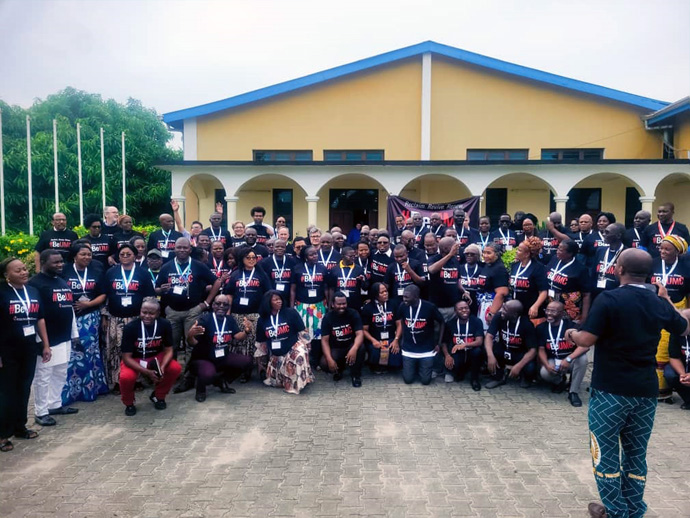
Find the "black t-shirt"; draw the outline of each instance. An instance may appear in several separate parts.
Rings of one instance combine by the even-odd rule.
[[[546,268],[546,272],[548,289],[554,291],[554,295],[558,297],[560,293],[569,293],[578,292],[587,293],[590,289],[590,277],[586,267],[575,258],[568,261],[562,261],[554,256]]]
[[[652,272],[649,282],[654,283],[664,283],[664,272],[666,276],[665,286],[672,301],[675,303],[679,302],[690,293],[690,265],[680,257],[677,259],[677,263],[671,264],[663,264],[660,256],[653,259]]]
[[[72,243],[78,239],[78,235],[74,231],[70,230],[58,231],[53,229],[42,232],[34,249],[39,253],[47,249],[58,250],[62,255],[64,260],[67,261]]]
[[[109,268],[108,257],[113,253],[113,241],[111,236],[102,233],[99,237],[86,236],[86,239],[91,243],[92,260],[101,263],[104,268]]]
[[[250,247],[246,244],[242,245],[242,248],[248,247],[252,249],[257,257],[257,261],[259,262],[263,259],[269,257],[270,254],[269,249],[262,245],[257,242]]]
[[[49,341],[52,347],[72,339],[72,327],[74,315],[73,310],[73,294],[67,283],[61,277],[53,277],[41,272],[29,280],[28,284],[38,290],[43,304],[45,322]]]
[[[221,228],[216,230],[211,227],[207,227],[201,231],[201,234],[209,236],[209,238],[212,243],[215,241],[221,241],[224,247],[224,248],[228,248],[232,240],[231,235],[228,231]]]
[[[489,243],[493,242],[492,233],[488,233],[487,235],[483,235],[481,232],[477,231],[477,232],[474,236],[474,240],[469,244],[475,244],[480,247],[481,250],[483,250],[484,246]]]
[[[231,312],[238,314],[247,314],[258,313],[263,295],[269,290],[271,285],[269,280],[263,270],[257,266],[252,270],[238,269],[232,273],[228,282],[223,289],[223,292],[232,295],[232,301]]]
[[[340,253],[332,247],[331,251],[327,252],[320,250],[317,253],[318,257],[317,259],[318,263],[326,267],[329,272],[338,265],[341,259]]]
[[[273,254],[260,262],[259,265],[270,280],[271,288],[280,292],[285,302],[289,300],[290,288],[290,283],[293,269],[298,261],[292,256],[284,255],[281,259]]]
[[[117,254],[120,247],[124,244],[129,244],[132,238],[137,237],[143,237],[143,235],[137,231],[133,231],[126,233],[120,230],[112,236],[111,244],[112,244],[111,254],[115,254],[115,259],[118,260]]]
[[[329,336],[329,345],[331,348],[348,349],[354,344],[356,332],[362,330],[362,321],[358,312],[348,307],[342,315],[334,310],[329,311],[324,317],[321,324],[321,328],[322,336]]]
[[[126,325],[123,330],[121,346],[122,353],[132,353],[132,358],[137,359],[145,359],[150,360],[164,350],[164,348],[173,346],[172,327],[169,321],[163,318],[159,318],[152,324],[144,327],[145,339],[142,335],[141,326],[142,322],[140,318],[137,318]]]
[[[156,281],[156,287],[160,287],[164,284],[171,284],[170,290],[162,294],[161,300],[164,306],[168,306],[177,311],[186,311],[198,305],[206,299],[207,294],[206,287],[215,283],[216,277],[204,263],[191,259],[181,265],[175,258],[162,266]]]
[[[396,324],[397,318],[396,311],[398,306],[393,306],[390,301],[380,304],[372,300],[362,308],[361,314],[363,325],[368,326],[368,332],[376,339],[380,341],[384,341],[388,344],[394,339],[396,331]],[[389,334],[385,338],[385,333]]]
[[[623,241],[626,247],[631,248],[640,248],[642,245],[642,240],[644,229],[636,229],[635,227],[626,230]]]
[[[669,357],[675,359],[681,360],[684,366],[684,369],[686,373],[690,372],[690,339],[686,336],[672,335],[671,334],[669,341]]]
[[[605,241],[602,233],[598,231],[594,231],[584,239],[581,249],[581,253],[585,258],[585,262],[590,269],[596,264],[597,255],[599,250],[608,248],[609,246]]]
[[[257,322],[256,339],[259,342],[265,342],[268,350],[271,355],[280,356],[287,354],[297,341],[299,333],[305,329],[304,323],[298,312],[291,308],[284,308],[274,317],[260,317]]]
[[[229,352],[229,347],[235,336],[242,331],[235,320],[230,314],[223,317],[217,315],[214,321],[214,314],[210,313],[206,313],[199,318],[197,323],[205,329],[203,334],[196,337],[198,343],[194,347],[192,351],[191,360],[205,360],[213,362],[216,358],[221,359]]]
[[[291,284],[295,284],[296,288],[295,299],[296,303],[314,304],[325,300],[326,296],[327,279],[328,273],[326,269],[322,264],[308,265],[305,263],[299,263],[293,268],[291,280]]]
[[[104,271],[99,263],[92,263],[84,271],[77,271],[74,264],[65,264],[61,277],[66,281],[73,294],[73,299],[75,302],[85,296],[90,301],[97,297],[103,293],[103,287]],[[92,308],[91,311],[96,311],[100,308]]]
[[[455,229],[457,233],[457,240],[460,246],[461,252],[464,248],[470,244],[477,243],[480,239],[478,230],[473,228],[465,228],[464,226],[459,229],[455,224],[449,228]]]
[[[426,255],[425,250],[419,249],[420,248],[413,247],[412,249],[408,250],[408,255],[409,259],[417,261],[421,263],[425,261],[426,259]]]
[[[492,263],[485,263],[479,272],[477,284],[478,286],[478,293],[487,293],[494,294],[496,288],[509,286],[509,275],[500,259]]]
[[[490,233],[490,241],[503,246],[505,250],[510,250],[514,248],[519,244],[518,237],[514,231],[508,230],[498,229]]]
[[[486,334],[491,334],[496,342],[505,350],[504,358],[510,365],[516,362],[531,349],[538,346],[535,329],[533,325],[529,319],[525,317],[519,317],[514,323],[504,319],[500,314],[496,314],[492,320]]]
[[[252,223],[254,224],[246,225],[246,229],[252,228],[256,230],[257,234],[257,243],[261,245],[265,245],[266,241],[270,238],[268,228],[262,224],[258,224]]]
[[[461,292],[459,287],[460,277],[460,272],[465,270],[456,257],[452,257],[442,266],[440,271],[436,273],[430,274],[430,288],[429,293],[430,301],[438,307],[453,307],[461,298]],[[429,265],[433,265],[445,256],[438,254],[430,258]],[[470,269],[471,273],[474,270]]]
[[[434,350],[437,344],[435,339],[434,330],[434,322],[444,323],[444,319],[436,306],[429,302],[420,299],[419,304],[412,307],[405,304],[400,304],[395,317],[402,322],[402,327],[403,333],[401,347],[403,352],[418,353],[428,353]]]
[[[544,322],[538,325],[536,329],[538,343],[539,347],[545,348],[547,359],[563,360],[576,349],[575,345],[565,339],[565,334],[568,329],[577,327],[570,319],[561,319],[562,326],[559,324],[551,324],[548,322]],[[561,330],[559,335],[559,326]],[[549,328],[551,331],[549,334]]]
[[[395,261],[388,265],[385,278],[385,282],[388,287],[389,293],[389,299],[398,303],[402,300],[402,293],[404,288],[414,283],[410,274]],[[419,277],[424,277],[422,265],[418,260],[408,259],[409,266]]]
[[[32,286],[26,286],[26,291],[20,288],[15,291],[8,283],[3,281],[0,285],[0,327],[2,331],[0,335],[0,358],[15,357],[27,353],[33,353],[37,351],[36,343],[37,329],[36,324],[38,320],[44,318],[43,303],[37,289]],[[33,326],[29,335],[25,336],[24,327]]]
[[[385,277],[388,266],[394,261],[392,252],[388,255],[377,252],[370,256],[371,283],[378,282],[385,282]]]
[[[463,342],[468,343],[474,341],[476,338],[484,336],[484,330],[482,321],[475,316],[470,315],[468,320],[464,323],[460,322],[458,317],[454,316],[446,325],[444,333],[444,342],[448,347],[449,354],[453,347]]]
[[[550,231],[546,230],[539,234],[539,236],[542,240],[542,248],[539,259],[545,265],[549,263],[553,257],[555,257],[560,241],[560,240],[553,235]],[[557,230],[562,233],[566,233],[566,230],[562,227],[558,227]]]
[[[422,249],[424,248],[423,245],[424,237],[429,231],[429,227],[423,224],[421,227],[412,227],[412,231],[414,235],[415,242],[415,246]]]
[[[246,246],[247,244],[245,236],[243,235],[244,236],[240,237],[231,236],[231,246],[234,247],[238,248],[242,246]]]
[[[113,225],[108,225],[104,222],[103,222],[101,231],[104,235],[112,237],[113,236],[118,233],[122,232],[122,228],[117,224]]]
[[[672,334],[683,334],[688,322],[666,301],[661,299],[653,292],[643,287],[624,285],[616,289],[603,292],[596,298],[582,329],[598,337],[594,351],[594,364],[591,387],[613,394],[631,397],[658,397],[658,378],[656,372],[656,354],[661,330],[665,329]]]
[[[143,298],[156,295],[148,271],[139,267],[135,267],[133,272],[125,270],[123,274],[121,265],[115,265],[108,270],[105,275],[104,290],[107,296],[109,313],[115,317],[126,318],[134,317],[139,315]]]
[[[683,224],[676,221],[670,224],[662,224],[658,221],[647,226],[642,234],[642,238],[641,242],[643,247],[654,257],[659,256],[659,246],[665,235],[671,234],[679,236],[690,242],[690,234],[687,227]]]
[[[428,231],[425,233],[431,233],[435,237],[437,241],[444,237],[444,234],[447,228],[445,225],[441,224],[436,227],[430,226],[428,227]],[[422,244],[423,246],[423,241]]]
[[[605,290],[610,290],[615,288],[620,284],[615,274],[615,268],[618,257],[624,248],[621,244],[618,249],[612,250],[607,246],[598,248],[593,262],[590,289],[591,293],[595,296]]]
[[[174,230],[164,233],[162,229],[158,229],[150,234],[148,239],[147,250],[157,249],[161,252],[164,263],[165,262],[172,260],[176,253],[174,253],[176,240],[184,236],[180,233]]]
[[[523,316],[527,316],[530,308],[535,304],[541,291],[547,291],[548,287],[546,273],[546,269],[543,264],[532,259],[524,270],[522,266],[518,261],[511,266],[510,285],[512,294],[514,299],[519,300],[523,305]],[[544,307],[543,303],[538,312],[537,318],[544,318]]]
[[[364,278],[364,270],[355,263],[352,268],[346,267],[339,265],[330,270],[328,277],[328,286],[335,291],[341,291],[346,295],[348,307],[359,311],[362,306],[362,298],[361,294]]]
[[[471,306],[471,313],[476,316],[478,309],[477,295],[479,288],[479,276],[483,268],[483,264],[477,263],[470,265],[464,262],[459,271],[461,283],[465,291],[469,293],[472,299]]]
[[[573,233],[568,233],[568,237],[572,240],[577,243],[580,249],[581,253],[584,241],[588,236],[592,235],[593,231],[591,229],[589,233],[587,233],[580,231]]]
[[[228,267],[226,262],[224,259],[216,260],[213,256],[209,256],[209,258],[206,264],[207,266],[217,278],[220,278],[223,274],[232,271]]]

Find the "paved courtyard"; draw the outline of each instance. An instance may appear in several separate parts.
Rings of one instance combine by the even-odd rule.
[[[330,516],[585,517],[587,503],[597,497],[589,453],[585,407],[572,409],[564,395],[555,395],[543,386],[522,390],[515,384],[476,393],[465,383],[445,384],[440,377],[428,387],[404,385],[400,377],[366,375],[362,389],[354,389],[344,380],[336,384],[319,371],[317,382],[297,397],[258,384],[236,385],[237,395],[226,395],[211,389],[206,403],[195,403],[192,392],[169,396],[167,411],[156,411],[147,399],[148,391],[137,393],[139,413],[133,419],[124,416],[122,403],[113,395],[91,403],[79,403],[80,414],[58,418],[59,426],[43,430],[38,441],[15,441],[15,452],[0,455],[0,516],[153,517],[311,517]],[[690,517],[690,444],[688,432],[690,412],[682,412],[677,405],[660,405],[649,452],[648,517]]]

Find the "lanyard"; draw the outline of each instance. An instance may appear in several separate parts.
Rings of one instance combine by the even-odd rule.
[[[224,262],[222,258],[220,261],[220,263],[217,262],[215,258],[216,257],[212,257],[214,268],[214,270],[217,276],[219,274],[224,265]]]
[[[669,228],[668,232],[664,232],[663,228],[660,221],[657,224],[660,236],[661,234],[662,239],[666,237],[667,235],[672,234],[673,230],[675,226],[675,221],[674,221]]]
[[[131,272],[129,278],[127,278],[125,274],[125,270],[123,266],[121,266],[121,270],[123,281],[125,288],[125,295],[127,295],[129,287],[130,284],[133,278],[136,268],[136,266],[133,266],[130,272]]]
[[[662,258],[662,272],[661,270],[662,278],[662,282],[663,286],[666,286],[668,279],[668,278],[673,272],[678,264],[678,258],[676,258],[676,260],[673,265],[672,265],[668,271],[666,271],[666,264],[664,260]]]
[[[10,285],[14,291],[18,298],[21,304],[24,308],[26,312],[26,316],[30,318],[30,311],[29,313],[30,305],[30,299],[26,286],[23,287],[24,294],[26,298],[26,300],[23,299],[19,294],[19,293],[14,286]]]
[[[222,237],[222,229],[223,228],[219,227],[218,235],[216,235],[212,226],[208,228],[209,229],[211,233],[212,237],[212,241],[220,241]]]
[[[510,230],[507,230],[507,237],[504,235],[502,229],[498,228],[499,232],[502,238],[502,241],[504,245],[509,245],[510,235]]]
[[[438,232],[443,228],[440,224],[434,232],[434,236],[438,237]]]
[[[412,315],[413,311],[412,307],[410,307],[410,322],[408,325],[414,343],[416,344],[416,337],[414,331],[419,315],[421,309],[422,303],[423,302],[419,301],[419,304],[415,315],[413,319]]]
[[[275,332],[275,338],[278,339],[279,318],[279,310],[275,317],[275,321],[273,318],[273,315],[269,315],[270,317],[271,326],[272,326]]]
[[[520,323],[521,317],[518,317],[515,325],[513,334],[514,336],[518,336],[518,331]],[[505,346],[510,347],[510,322],[508,321],[507,320],[506,325],[508,336],[508,342]]]
[[[464,236],[465,228],[463,224],[461,231],[458,235],[458,241],[462,241],[462,240]],[[456,227],[456,231],[457,233],[457,229]]]
[[[324,259],[323,251],[321,250],[319,250],[319,254],[321,259],[321,263],[328,268],[328,265],[332,256],[333,252],[333,248],[331,248],[330,252],[327,259]]]
[[[605,257],[603,261],[603,267],[600,273],[599,277],[604,278],[608,269],[615,263],[619,255],[623,248],[622,245],[615,253],[614,258],[610,261],[608,260],[611,249],[607,248]]]
[[[305,282],[309,282],[311,284],[311,288],[314,289],[314,279],[316,272],[317,265],[315,263],[313,270],[314,271],[310,273],[307,265],[305,262],[305,271],[306,273],[305,278]]]
[[[574,263],[575,259],[574,257],[573,259],[562,267],[560,267],[561,264],[561,260],[559,260],[556,266],[552,271],[552,275],[550,280],[550,284],[552,289],[554,288],[553,279],[558,275],[559,275],[571,265]]]
[[[146,346],[147,340],[144,323],[141,320],[142,343],[141,348],[142,346],[142,359],[146,359]],[[153,334],[148,340],[151,341],[155,338],[157,330],[157,318],[154,323]]]
[[[483,238],[481,233],[481,231],[479,235],[480,237],[481,246],[482,250],[488,244],[490,235],[491,234],[487,234],[486,239]]]
[[[251,272],[248,279],[246,279],[245,272],[243,269],[242,274],[242,285],[245,298],[247,295],[247,288],[249,284],[251,282],[255,272],[255,268],[252,268]]]
[[[174,260],[175,267],[180,278],[183,283],[188,283],[188,280],[191,268],[191,259],[184,270],[181,270],[181,266],[176,257]]]
[[[598,233],[600,239],[598,241],[606,242],[605,241],[605,240],[602,233],[601,232],[601,231],[596,232]]]
[[[690,343],[688,338],[686,335],[685,340],[686,343],[684,348],[683,348],[685,355],[686,373],[690,371]]]
[[[382,323],[384,328],[387,326],[387,322],[386,313],[387,313],[386,308],[387,302],[383,302],[383,306],[381,305],[377,302],[377,306],[378,312],[382,319]]]
[[[514,288],[517,284],[518,279],[528,270],[531,265],[531,258],[530,260],[522,269],[520,263],[517,263],[515,278],[513,282],[513,286]]]
[[[227,322],[227,318],[223,316],[223,322],[222,327],[219,328],[217,319],[215,313],[212,313],[215,326],[217,339],[215,344],[217,344],[219,339],[222,340]]]
[[[272,255],[272,259],[278,272],[275,276],[275,281],[282,281],[283,272],[284,272],[286,265],[286,260],[284,256],[283,258],[283,262],[282,267],[279,267],[277,262],[276,259],[275,255]]]
[[[84,295],[86,294],[86,288],[88,269],[89,268],[85,267],[83,278],[81,277],[80,276],[75,265],[74,269],[75,273],[80,284]]]
[[[359,256],[358,259],[358,260],[360,267],[362,267],[364,271],[364,275],[366,276],[369,262],[368,257],[366,260],[364,264],[362,264],[362,260]]]
[[[419,237],[422,231],[423,231],[425,227],[423,224],[420,228],[419,226],[419,231],[416,230],[417,227],[413,227],[414,231],[414,236],[415,238]]]
[[[464,340],[461,341],[463,341],[467,340],[469,336],[469,318],[465,325],[465,329]],[[457,325],[457,332],[459,337],[461,337],[460,324],[460,320],[458,319],[456,323]]]
[[[153,282],[155,288],[155,285],[157,281],[159,274],[160,273],[154,274],[150,269],[148,270]]]
[[[405,273],[406,273],[403,269],[401,272],[400,264],[396,262],[397,273],[396,276],[399,283],[403,283],[405,280]]]
[[[354,270],[354,265],[352,265],[352,266],[344,268],[342,267],[340,268],[342,276],[343,285],[342,286],[343,288],[347,288],[348,282]],[[349,274],[345,277],[345,269],[349,270]]]
[[[550,324],[548,327],[552,351],[553,351],[554,355],[557,355],[559,349],[559,345],[563,326],[563,320],[561,319],[555,340],[552,333],[552,327]]]
[[[478,270],[478,266],[476,263],[472,274],[470,276],[467,262],[464,266],[466,274],[467,284],[469,287],[471,284],[471,280],[476,274]]]
[[[166,250],[168,249],[168,243],[170,238],[171,232],[172,231],[168,231],[167,233],[161,229],[161,232],[165,238],[163,249]]]
[[[640,241],[641,240],[638,229],[637,228],[633,228],[634,231],[637,239],[637,241]]]

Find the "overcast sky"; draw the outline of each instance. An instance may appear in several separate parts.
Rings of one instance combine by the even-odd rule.
[[[686,0],[528,0],[366,1],[235,0],[219,1],[127,0],[0,0],[0,100],[27,107],[35,100],[70,86],[120,101],[133,97],[162,113],[206,103],[427,40],[434,41],[527,66],[661,100],[674,101],[690,94],[690,2]]]

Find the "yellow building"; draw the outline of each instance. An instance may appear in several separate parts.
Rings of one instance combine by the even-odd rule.
[[[424,202],[444,202],[480,195],[480,212],[495,216],[506,211],[526,210],[543,219],[553,208],[569,217],[605,209],[628,221],[640,207],[652,211],[656,202],[674,201],[679,221],[690,222],[690,159],[690,99],[671,104],[535,70],[429,41],[212,103],[165,114],[163,119],[172,129],[184,132],[184,161],[160,165],[172,172],[172,196],[183,202],[186,222],[207,218],[217,201],[226,202],[228,219],[250,221],[249,208],[259,204],[267,209],[266,222],[273,222],[278,215],[286,216],[292,229],[301,234],[308,224],[349,226],[360,220],[378,228],[386,226],[386,204],[389,194]]]

